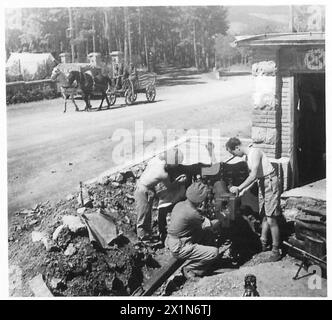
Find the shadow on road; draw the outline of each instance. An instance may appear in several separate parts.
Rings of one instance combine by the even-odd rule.
[[[198,75],[206,72],[198,70],[195,68],[187,68],[169,67],[164,67],[157,70],[158,75],[164,75],[169,74],[169,76],[175,76],[179,75],[183,76]]]
[[[134,102],[130,105],[123,104],[116,106],[111,107],[111,109],[117,109],[127,107],[133,107],[144,104],[153,104],[155,103],[165,101],[163,100],[156,100],[152,102],[142,101],[136,101]]]
[[[98,107],[92,108],[88,111],[83,110],[85,109],[80,109],[80,110],[76,112],[94,112],[107,111],[115,109],[119,109],[127,107],[133,107],[144,104],[153,104],[158,102],[162,102],[164,100],[156,100],[152,102],[142,101],[136,101],[131,104],[132,105],[122,104],[109,107],[111,108],[103,107],[99,110]]]
[[[157,85],[160,86],[168,86],[187,85],[193,85],[204,84],[207,82],[199,81],[194,81],[192,80],[199,79],[198,77],[166,77],[168,78],[164,78],[158,79]]]
[[[195,68],[183,68],[169,67],[167,68],[163,68],[158,71],[158,77],[157,86],[166,86],[189,85],[194,85],[207,83],[199,80],[202,79],[198,76],[205,72],[200,71]]]

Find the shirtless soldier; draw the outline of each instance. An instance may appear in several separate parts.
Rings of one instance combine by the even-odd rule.
[[[272,240],[272,253],[270,259],[271,262],[280,260],[281,256],[279,248],[280,242],[280,233],[278,219],[281,214],[279,203],[279,197],[278,178],[271,163],[264,152],[257,148],[251,145],[245,146],[238,138],[234,137],[229,139],[226,144],[226,148],[232,155],[240,157],[246,156],[246,159],[250,173],[247,179],[243,183],[238,186],[232,186],[229,192],[237,194],[245,192],[256,181],[258,182],[259,190],[259,205],[260,213],[264,216],[262,224],[261,242],[262,246],[262,251],[268,251],[267,241],[269,231],[271,232]]]
[[[139,180],[137,181],[136,188],[134,195],[135,199],[137,218],[137,235],[140,241],[151,242],[152,238],[151,222],[152,208],[152,203],[156,193],[155,188],[157,184],[161,182],[168,188],[172,188],[172,184],[185,183],[186,177],[183,175],[179,177],[173,182],[171,182],[167,169],[179,165],[183,160],[183,154],[179,149],[175,148],[154,157],[147,165]]]

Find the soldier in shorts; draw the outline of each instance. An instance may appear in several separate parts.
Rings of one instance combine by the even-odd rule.
[[[267,244],[269,231],[271,232],[272,240],[272,253],[269,261],[277,261],[281,259],[281,256],[279,248],[280,244],[280,231],[278,222],[278,218],[281,214],[280,208],[279,189],[278,178],[272,165],[268,159],[265,153],[258,148],[252,146],[252,144],[247,146],[243,145],[241,141],[237,138],[230,138],[226,144],[226,148],[232,155],[240,157],[246,156],[246,159],[250,173],[247,179],[240,186],[232,186],[229,191],[236,194],[243,192],[247,189],[256,181],[258,182],[259,190],[259,205],[260,213],[264,216],[262,224],[261,242],[262,246],[262,251],[268,251],[268,246]]]
[[[176,166],[183,162],[183,154],[178,148],[174,148],[156,156],[148,162],[147,166],[136,184],[136,189],[134,194],[137,217],[137,236],[140,241],[148,242],[152,242],[152,232],[151,228],[152,208],[153,201],[155,197],[156,192],[155,188],[159,183],[163,183],[166,188],[172,188],[173,184],[180,184],[185,183],[186,179],[184,175],[179,177],[175,182],[171,182],[167,169]]]

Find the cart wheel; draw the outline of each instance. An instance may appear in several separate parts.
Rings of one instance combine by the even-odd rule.
[[[136,91],[132,97],[132,101],[135,102],[137,99],[137,94]]]
[[[134,99],[134,94],[133,94],[131,89],[127,89],[125,92],[125,103],[128,105],[130,105],[134,102],[133,97]]]
[[[153,102],[155,100],[156,94],[156,90],[154,86],[149,86],[146,90],[146,95],[148,102]]]
[[[111,93],[107,93],[108,101],[109,99],[110,106],[114,105],[116,101],[116,94],[113,92],[109,92]]]

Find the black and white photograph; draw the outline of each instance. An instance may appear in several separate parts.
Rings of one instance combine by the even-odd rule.
[[[229,1],[186,2],[100,1],[88,3],[77,1],[16,4],[5,0],[3,11],[3,92],[1,138],[3,142],[1,200],[3,264],[7,286],[3,289],[8,299],[127,298],[129,304],[115,312],[121,315],[157,316],[157,310],[130,306],[130,299],[139,300],[146,296],[152,299],[290,299],[295,298],[328,299],[327,236],[327,143],[325,37],[327,5],[311,3],[233,3]],[[209,315],[211,307],[206,303],[175,309],[180,314]]]

